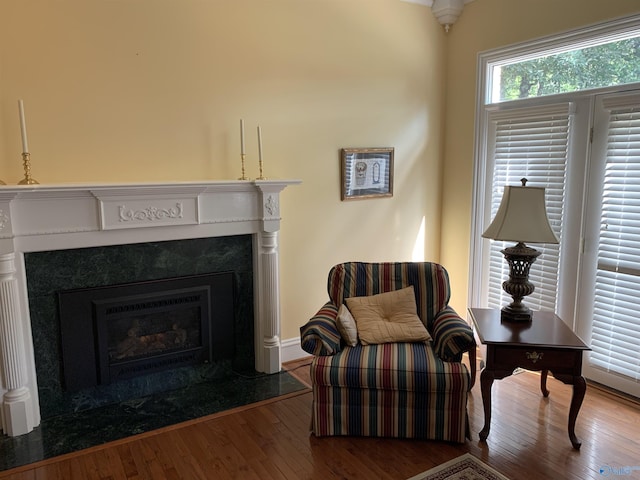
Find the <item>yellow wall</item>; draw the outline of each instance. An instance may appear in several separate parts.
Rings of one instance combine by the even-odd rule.
[[[462,14],[449,33],[446,48],[447,56],[446,93],[445,150],[443,170],[443,203],[441,233],[442,244],[440,261],[449,271],[452,283],[452,304],[459,313],[465,312],[468,287],[470,232],[472,202],[477,55],[481,52],[553,34],[630,14],[640,13],[640,1],[632,0],[476,0],[466,5]]]
[[[451,273],[454,306],[462,314],[466,308],[472,184],[476,62],[478,52],[639,11],[638,0],[474,0],[446,35],[426,6],[392,0],[0,0],[0,179],[14,184],[23,177],[17,99],[24,98],[34,177],[42,183],[235,179],[239,174],[239,118],[246,119],[248,176],[258,176],[255,125],[262,125],[266,176],[274,178],[298,178],[304,182],[283,192],[281,246],[282,339],[296,339],[299,327],[326,299],[326,275],[331,265],[348,259],[365,261],[426,259],[442,262]],[[396,147],[394,198],[340,202],[338,158],[341,147],[380,147]]]
[[[33,177],[42,183],[236,179],[240,173],[239,118],[245,118],[248,175],[253,179],[258,175],[256,124],[262,126],[266,177],[302,179],[302,185],[288,188],[282,195],[281,276],[283,340],[297,338],[300,326],[326,301],[326,276],[331,265],[344,260],[411,260],[417,243],[417,258],[439,260],[444,58],[445,34],[427,7],[395,0],[1,0],[0,5],[0,179],[13,185],[23,177],[17,99],[24,98]],[[339,201],[339,149],[343,147],[388,147],[395,147],[395,181],[393,198],[347,202]],[[418,238],[423,221],[426,239]]]

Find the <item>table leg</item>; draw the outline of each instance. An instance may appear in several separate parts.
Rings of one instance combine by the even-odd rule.
[[[484,441],[489,435],[491,419],[491,390],[494,380],[499,380],[509,376],[513,373],[512,371],[496,370],[489,370],[487,368],[483,369],[480,377],[481,385],[481,390],[484,410],[485,424],[483,428],[479,433],[480,439]]]
[[[570,384],[573,385],[573,391],[569,414],[568,427],[568,434],[571,442],[574,449],[580,449],[581,443],[578,439],[575,433],[575,425],[578,413],[582,404],[586,391],[586,382],[583,376],[561,375],[554,375],[554,377],[566,384]]]
[[[469,387],[469,391],[475,384],[476,379],[477,361],[476,347],[475,346],[470,350],[468,351],[468,355],[470,367],[471,382]]]
[[[494,377],[493,372],[489,371],[486,368],[482,370],[480,377],[481,385],[481,390],[484,412],[485,421],[483,429],[479,433],[480,440],[485,441],[489,434],[491,419],[491,388],[494,381]]]
[[[549,391],[547,388],[546,383],[547,385],[548,370],[542,370],[541,373],[541,389],[542,393],[545,398],[549,396]]]

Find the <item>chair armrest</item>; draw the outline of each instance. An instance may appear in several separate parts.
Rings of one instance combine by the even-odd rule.
[[[302,349],[306,352],[316,356],[325,356],[337,354],[341,349],[341,336],[338,330],[336,320],[338,313],[338,307],[329,301],[304,325],[300,328],[301,342]]]
[[[434,349],[436,353],[442,360],[452,362],[457,361],[461,361],[463,353],[471,350],[476,347],[476,343],[472,329],[469,324],[460,317],[451,307],[447,306],[436,315],[433,324],[433,331]]]

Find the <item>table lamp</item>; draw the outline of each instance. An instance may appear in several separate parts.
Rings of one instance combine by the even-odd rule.
[[[541,187],[526,187],[527,178],[522,178],[522,186],[505,186],[502,201],[493,220],[482,236],[490,239],[504,241],[515,241],[516,245],[501,250],[510,268],[509,279],[502,283],[503,290],[513,298],[513,302],[501,309],[501,319],[507,321],[530,322],[532,317],[532,311],[521,302],[524,297],[534,292],[535,287],[529,280],[529,270],[541,252],[524,244],[527,243],[559,243],[557,238],[550,226],[545,207],[545,189]]]

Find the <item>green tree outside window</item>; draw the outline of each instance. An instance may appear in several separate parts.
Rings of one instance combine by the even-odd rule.
[[[504,101],[578,91],[609,86],[640,82],[640,36],[611,43],[579,49],[512,64],[494,67],[494,79],[499,78],[500,84],[500,101]]]

